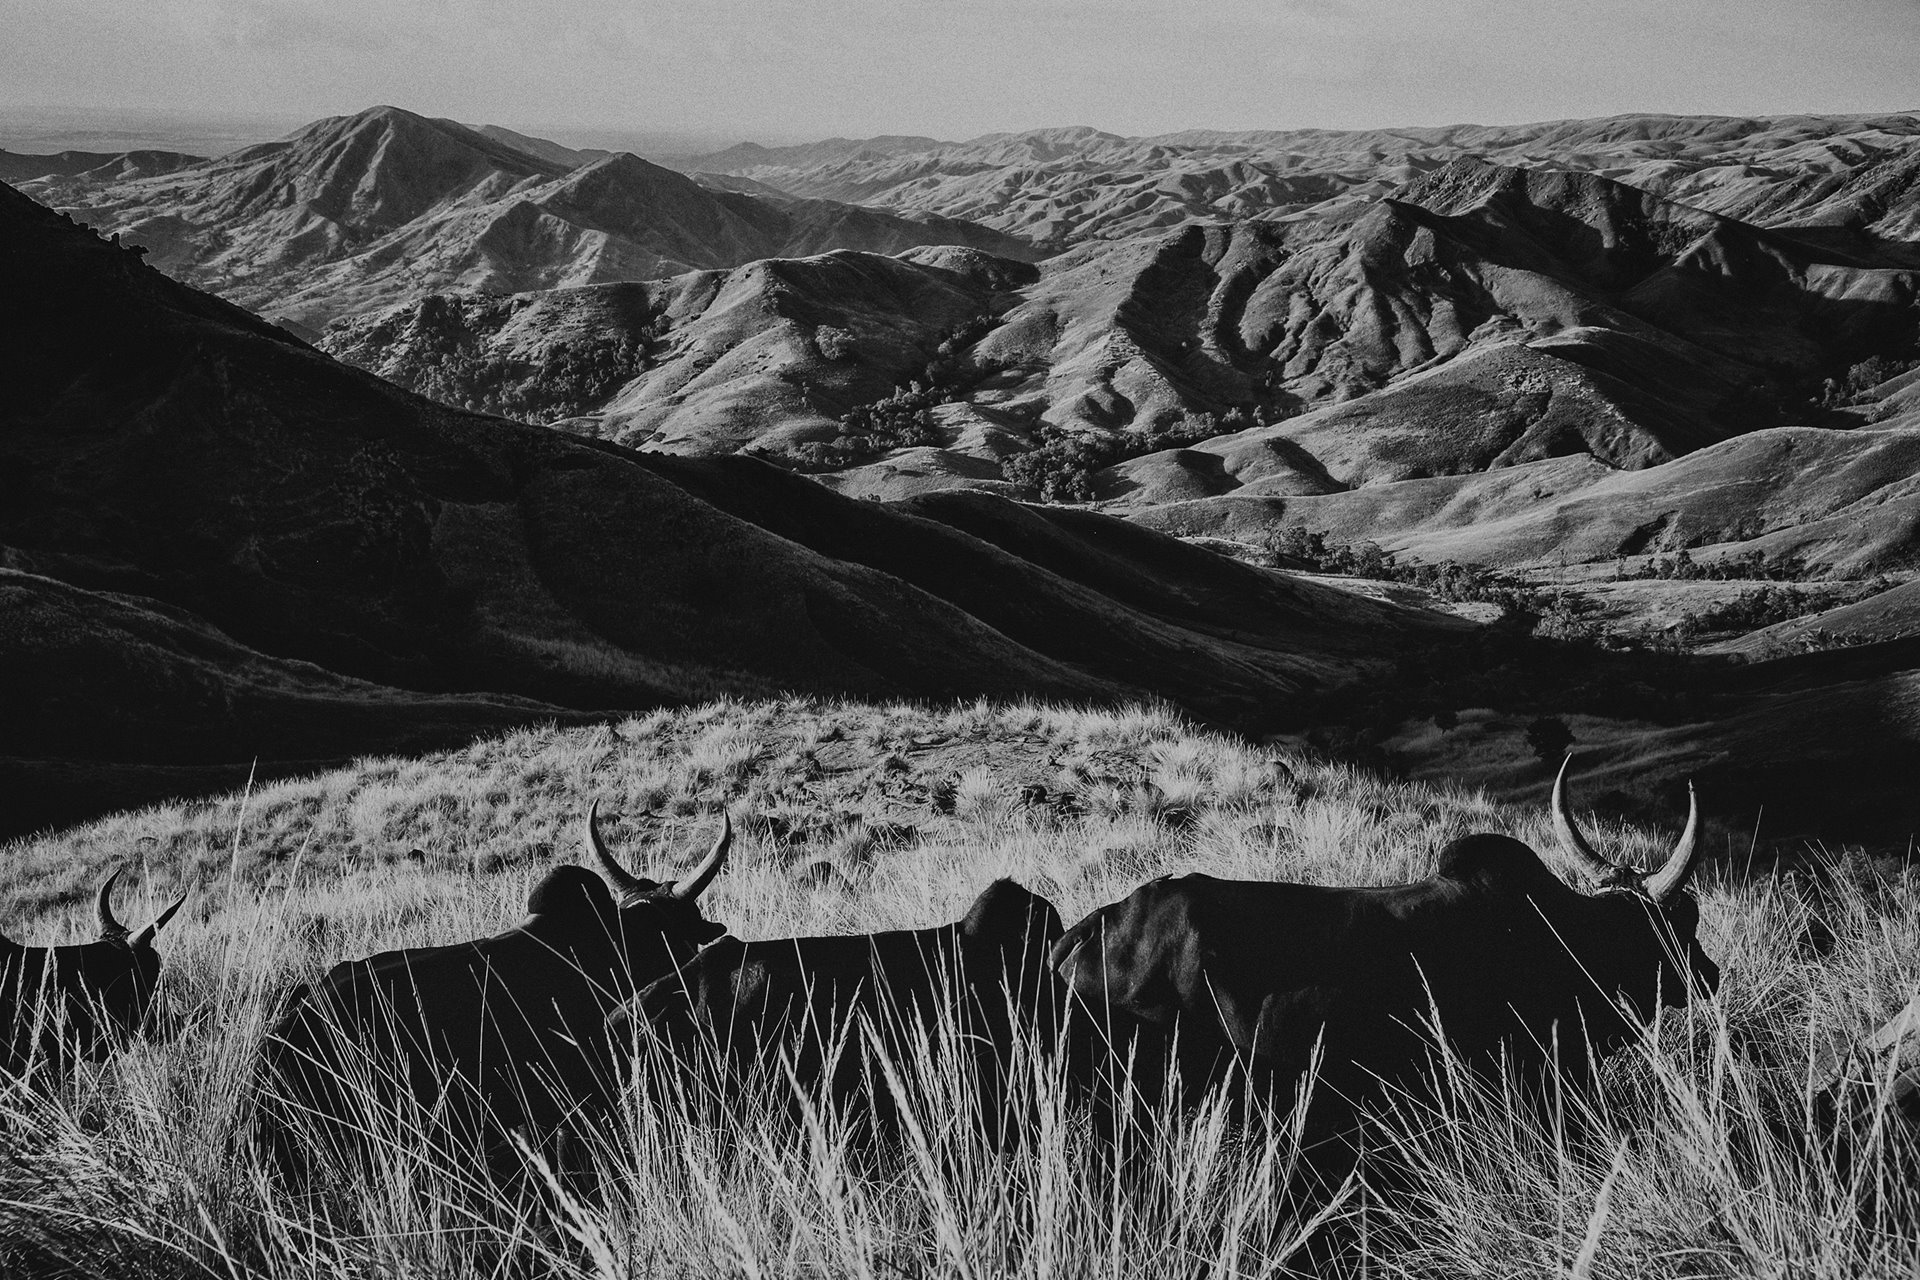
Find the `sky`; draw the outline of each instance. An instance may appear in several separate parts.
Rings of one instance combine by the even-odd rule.
[[[426,114],[560,135],[609,130],[772,143],[889,133],[960,139],[991,131],[1083,124],[1134,136],[1196,127],[1229,129],[1503,123],[1636,112],[1762,114],[1920,110],[1920,0],[671,0],[327,0],[0,0],[0,111],[168,112],[297,122],[389,103]]]

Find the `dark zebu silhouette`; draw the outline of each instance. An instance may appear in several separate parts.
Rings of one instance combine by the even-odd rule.
[[[744,1088],[772,1090],[778,1105],[798,1102],[792,1084],[810,1094],[822,1087],[835,1105],[857,1107],[851,1118],[889,1130],[896,1116],[895,1098],[874,1048],[896,1069],[909,1077],[935,1039],[967,1060],[962,1066],[974,1095],[952,1101],[974,1111],[991,1136],[1003,1134],[1016,1043],[1025,1035],[1043,1047],[1051,1041],[1061,990],[1046,962],[1049,949],[1062,932],[1062,919],[1051,903],[1007,878],[984,889],[961,920],[943,926],[860,935],[717,941],[676,973],[645,989],[611,1025],[610,1040],[640,1054],[662,1044],[700,1087],[723,1101],[736,1101]]]
[[[49,947],[24,946],[0,935],[0,1016],[10,1030],[0,1056],[0,1070],[17,1076],[30,1068],[62,1071],[77,1061],[100,1061],[144,1022],[162,963],[152,944],[157,933],[171,920],[185,901],[185,892],[137,933],[122,926],[113,912],[112,895],[121,871],[116,869],[100,886],[95,903],[101,938],[89,943]]]
[[[417,1126],[429,1125],[456,1150],[473,1141],[498,1155],[515,1129],[537,1138],[565,1122],[584,1101],[598,1098],[606,1059],[600,1047],[608,1014],[725,930],[702,916],[696,899],[722,868],[733,836],[730,818],[702,864],[683,881],[658,882],[631,874],[610,854],[598,829],[597,805],[589,809],[583,831],[586,848],[606,877],[572,864],[551,869],[531,890],[526,921],[493,937],[443,946],[408,948],[337,964],[320,982],[295,990],[266,1039],[253,1087],[256,1144],[289,1184],[306,1185],[318,1157],[348,1168],[382,1164],[381,1148],[394,1141],[420,1150]]]
[[[1307,1119],[1309,1136],[1345,1133],[1364,1106],[1426,1077],[1439,1038],[1473,1071],[1516,1068],[1534,1078],[1551,1062],[1563,1081],[1583,1078],[1596,1059],[1624,1045],[1662,1004],[1679,1007],[1695,990],[1714,991],[1719,971],[1697,942],[1698,907],[1686,887],[1699,851],[1697,801],[1677,846],[1659,870],[1643,874],[1595,854],[1566,807],[1564,763],[1550,802],[1559,845],[1547,855],[1503,834],[1471,834],[1442,848],[1432,875],[1409,885],[1346,888],[1224,880],[1201,874],[1157,879],[1076,924],[1053,949],[1052,961],[1073,992],[1077,1037],[1100,1043],[1108,1057],[1104,1088],[1115,1087],[1121,1060],[1132,1057],[1131,1078],[1118,1083],[1141,1105],[1153,1105],[1173,1074],[1190,1087],[1235,1079],[1284,1108],[1317,1056],[1319,1073]]]

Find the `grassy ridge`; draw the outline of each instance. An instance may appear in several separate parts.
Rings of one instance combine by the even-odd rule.
[[[792,700],[714,704],[587,729],[524,731],[423,760],[382,759],[209,802],[137,812],[0,850],[0,928],[40,944],[84,935],[92,886],[117,858],[145,866],[120,914],[133,920],[188,882],[195,897],[164,935],[164,1038],[59,1085],[0,1094],[0,1259],[25,1270],[68,1256],[81,1274],[286,1276],[367,1274],[1132,1276],[1277,1274],[1301,1226],[1284,1198],[1285,1133],[1246,1136],[1209,1108],[1128,1134],[1119,1163],[1090,1140],[1035,1056],[1027,1079],[1039,1124],[1025,1149],[1001,1156],[952,1121],[965,1085],[939,1051],[890,1066],[914,1136],[876,1163],[850,1148],[829,1108],[788,1109],[774,1080],[756,1116],[722,1125],[669,1083],[655,1081],[587,1160],[605,1175],[591,1197],[549,1184],[534,1165],[516,1187],[480,1186],[473,1154],[403,1148],[381,1179],[352,1182],[323,1204],[295,1204],[265,1184],[239,1138],[241,1081],[279,990],[345,956],[492,933],[520,917],[527,883],[575,849],[578,813],[599,797],[613,845],[640,869],[665,874],[697,857],[723,804],[743,826],[735,863],[706,898],[707,913],[749,938],[918,926],[953,919],[988,880],[1010,874],[1053,900],[1070,920],[1165,871],[1370,884],[1423,875],[1439,844],[1473,829],[1547,840],[1545,817],[1418,785],[1394,785],[1194,730],[1163,709],[1110,712],[984,704],[938,710]],[[1498,1094],[1468,1095],[1450,1117],[1410,1110],[1385,1122],[1400,1132],[1418,1192],[1385,1202],[1355,1194],[1333,1206],[1368,1275],[1906,1275],[1920,1262],[1911,1179],[1870,1152],[1847,1178],[1777,1136],[1765,1117],[1797,1115],[1822,1057],[1904,1003],[1920,969],[1920,904],[1908,879],[1839,857],[1822,905],[1831,946],[1808,935],[1809,901],[1782,881],[1747,881],[1719,865],[1704,874],[1702,942],[1726,972],[1718,998],[1666,1020],[1645,1050],[1619,1055],[1588,1115],[1555,1130]],[[1673,833],[1598,826],[1602,847],[1650,863]]]

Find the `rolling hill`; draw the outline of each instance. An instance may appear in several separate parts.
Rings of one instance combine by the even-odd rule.
[[[1097,500],[1160,528],[1232,532],[1254,521],[1322,519],[1324,528],[1410,548],[1422,537],[1466,560],[1506,564],[1631,552],[1639,529],[1677,512],[1689,529],[1747,539],[1784,528],[1759,505],[1748,521],[1705,493],[1668,501],[1683,476],[1759,482],[1766,451],[1735,447],[1755,432],[1830,431],[1818,452],[1891,459],[1846,433],[1899,428],[1919,394],[1900,371],[1920,360],[1920,271],[1799,233],[1757,227],[1597,175],[1454,159],[1383,196],[1288,220],[1199,224],[1119,243],[1082,244],[1033,268],[954,248],[774,261],[636,286],[485,300],[434,298],[336,327],[323,341],[335,355],[452,402],[513,409],[507,388],[553,386],[540,408],[575,432],[692,456],[752,451],[855,494],[888,497],[951,487]],[[1457,492],[1478,518],[1497,493],[1564,493],[1606,480],[1641,495],[1596,522],[1531,513],[1531,530],[1453,536],[1459,523],[1435,515]],[[1843,540],[1814,559],[1881,567],[1907,556],[1906,533],[1879,518],[1826,529]],[[1706,451],[1711,460],[1658,481],[1626,478]],[[1860,495],[1824,505],[1813,489],[1782,507],[1834,515]],[[1827,536],[1816,530],[1777,540],[1800,548]],[[1194,509],[1211,500],[1236,516]]]
[[[1813,571],[1856,575],[1912,567],[1920,544],[1919,423],[1911,419],[1866,429],[1774,428],[1751,433],[1655,468],[1618,472],[1586,456],[1551,459],[1479,474],[1408,481],[1329,493],[1289,493],[1260,479],[1242,489],[1130,506],[1131,494],[1112,507],[1151,527],[1246,538],[1285,523],[1326,531],[1342,542],[1370,540],[1416,559],[1521,568],[1639,556],[1657,547],[1686,548],[1703,561],[1758,551],[1767,559],[1799,558]]]
[[[1035,279],[1033,267],[968,250],[938,247],[895,256],[840,251],[809,258],[765,260],[726,272],[692,273],[667,280],[490,298],[442,295],[333,325],[320,343],[329,353],[412,389],[453,403],[540,417],[591,414],[593,433],[628,445],[654,444],[689,453],[714,454],[755,445],[774,453],[841,434],[838,417],[925,373],[927,363],[956,331],[1012,306],[1020,286]]]

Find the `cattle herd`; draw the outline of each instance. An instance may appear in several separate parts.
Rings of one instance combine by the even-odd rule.
[[[867,935],[740,941],[703,915],[698,898],[723,870],[734,834],[728,818],[700,866],[679,881],[638,876],[606,847],[594,805],[581,824],[586,865],[557,866],[532,888],[525,921],[490,938],[351,959],[285,997],[248,1085],[254,1145],[287,1187],[313,1187],[323,1171],[381,1162],[384,1143],[438,1124],[503,1154],[608,1113],[644,1061],[696,1080],[701,1096],[727,1101],[746,1090],[820,1091],[857,1109],[877,1135],[893,1121],[887,1090],[875,1084],[874,1051],[904,1059],[938,1034],[966,1055],[979,1117],[996,1141],[1018,1138],[1007,1085],[1016,1042],[1054,1047],[1067,1080],[1111,1123],[1119,1106],[1181,1104],[1175,1090],[1232,1084],[1241,1099],[1266,1099],[1317,1141],[1351,1135],[1370,1106],[1431,1079],[1439,1044],[1468,1069],[1579,1082],[1659,1011],[1715,991],[1719,971],[1697,940],[1699,913],[1688,884],[1700,852],[1698,803],[1665,863],[1644,874],[1598,854],[1570,815],[1563,766],[1550,802],[1557,842],[1546,854],[1504,835],[1470,834],[1443,847],[1428,878],[1399,886],[1344,888],[1186,876],[1158,877],[1067,929],[1052,903],[1007,879],[991,884],[955,924]],[[114,873],[98,891],[99,942],[35,949],[0,939],[0,1011],[13,1025],[2,1064],[9,1073],[103,1057],[144,1019],[160,963],[151,943],[181,902],[133,934],[112,913]],[[1910,1010],[1880,1037],[1920,1065],[1900,1043],[1920,1017]],[[1854,1062],[1849,1077],[1854,1092],[1874,1068]]]

